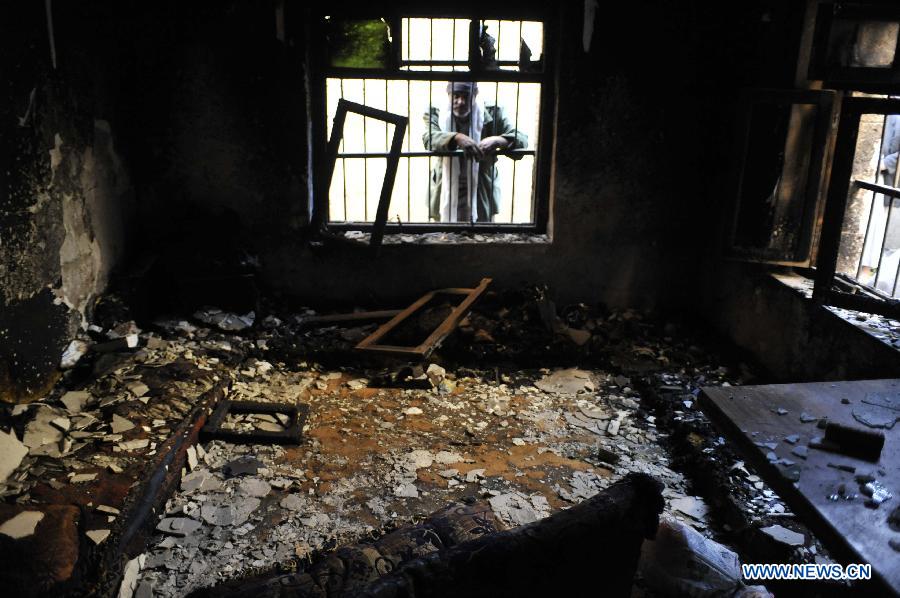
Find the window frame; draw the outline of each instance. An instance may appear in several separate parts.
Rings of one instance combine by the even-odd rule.
[[[438,223],[404,223],[388,222],[384,228],[384,234],[444,232],[511,233],[546,234],[550,217],[550,186],[555,119],[556,62],[559,50],[556,34],[558,20],[552,11],[525,6],[503,10],[498,7],[480,7],[476,5],[439,9],[397,3],[370,10],[324,9],[311,10],[307,22],[307,114],[309,121],[309,171],[312,175],[308,187],[310,194],[308,206],[311,215],[310,224],[314,230],[351,231],[371,232],[375,227],[375,222],[329,222],[329,190],[325,185],[332,165],[328,163],[326,82],[327,78],[438,81],[471,81],[537,83],[541,85],[538,130],[538,145],[534,150],[535,173],[532,186],[533,223]],[[400,71],[402,18],[435,18],[525,20],[543,22],[543,69],[540,73],[497,70],[441,71]],[[320,26],[326,15],[332,18],[361,19],[384,19],[391,28],[393,41],[388,67],[384,69],[333,67],[329,65],[324,27]],[[470,47],[476,42],[470,34]]]
[[[848,96],[841,103],[840,118],[831,166],[831,176],[825,206],[814,285],[813,299],[822,304],[874,313],[900,319],[900,300],[884,298],[877,291],[837,273],[842,231],[852,182],[853,165],[862,114],[900,114],[900,99],[861,97]]]

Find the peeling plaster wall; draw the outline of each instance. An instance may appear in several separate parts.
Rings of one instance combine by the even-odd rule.
[[[55,16],[63,29],[57,36],[58,60],[56,70],[50,62],[44,6],[26,2],[9,18],[18,25],[16,32],[6,39],[0,69],[6,75],[0,110],[0,138],[7,140],[0,155],[0,355],[0,399],[16,402],[40,397],[58,378],[57,366],[63,349],[77,329],[86,327],[93,301],[106,287],[111,273],[124,257],[130,215],[134,210],[134,195],[129,176],[115,146],[113,131],[105,105],[109,98],[104,87],[110,77],[102,58],[103,37],[79,38],[62,8]],[[88,44],[70,42],[89,38]]]

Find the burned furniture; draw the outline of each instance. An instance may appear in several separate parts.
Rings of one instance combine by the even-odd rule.
[[[900,495],[900,427],[894,425],[900,418],[900,379],[842,382],[706,388],[702,389],[700,403],[704,410],[733,440],[777,493],[826,545],[833,555],[845,563],[871,563],[874,582],[864,582],[863,589],[875,590],[880,581],[888,591],[900,595],[900,570],[896,545],[900,535],[890,527],[888,519]],[[893,492],[894,498],[881,505],[874,494],[880,488]],[[883,448],[878,440],[883,434]]]
[[[293,404],[246,401],[234,401],[223,399],[218,402],[214,411],[201,431],[200,436],[203,441],[218,440],[234,443],[283,444],[300,444],[302,437],[302,430],[308,415],[309,405],[299,403]],[[275,431],[255,430],[251,432],[241,432],[225,429],[222,426],[229,414],[239,414],[242,413],[283,414],[289,416],[289,422],[284,431]]]
[[[483,293],[491,282],[491,278],[484,278],[476,288],[449,288],[432,291],[426,294],[381,326],[372,334],[363,340],[356,346],[357,350],[387,355],[425,359],[435,350],[446,337],[450,335],[472,306]],[[403,346],[384,344],[379,342],[399,326],[403,322],[422,308],[437,296],[442,294],[451,295],[460,295],[464,298],[424,341],[415,346]]]
[[[584,595],[629,596],[643,541],[655,533],[663,506],[662,485],[646,474],[632,473],[592,498],[542,520],[504,531],[497,531],[497,520],[487,504],[452,505],[433,514],[420,525],[403,527],[372,544],[358,544],[342,547],[305,572],[276,574],[230,582],[195,593],[197,597],[288,596],[299,598],[336,598],[342,596],[365,596],[385,598],[532,596],[577,596]]]

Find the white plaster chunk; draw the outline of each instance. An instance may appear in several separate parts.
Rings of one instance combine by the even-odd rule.
[[[434,457],[434,461],[438,463],[447,465],[456,463],[464,461],[461,455],[447,451],[439,451]]]
[[[271,490],[271,486],[266,482],[257,478],[246,478],[241,480],[239,487],[239,492],[243,495],[260,498],[265,497]]]
[[[124,569],[123,577],[118,594],[118,598],[132,598],[137,585],[138,577],[140,572],[143,567],[146,560],[146,554],[141,554],[128,562]]]
[[[768,535],[778,542],[792,546],[803,546],[805,543],[805,535],[793,531],[780,525],[773,525],[762,529],[759,530]]]
[[[85,533],[94,543],[98,545],[102,543],[110,534],[112,530],[104,529],[100,529],[96,530],[90,530]]]
[[[84,391],[68,391],[60,398],[67,410],[72,414],[80,413],[87,403],[91,398],[91,393]]]
[[[300,495],[296,494],[289,494],[279,502],[281,507],[292,511],[299,511],[304,508],[306,503]]]
[[[97,473],[89,473],[85,474],[76,474],[70,477],[70,483],[82,483],[92,481],[97,477]]]
[[[25,511],[16,515],[3,523],[0,527],[0,534],[3,534],[14,539],[20,539],[34,534],[37,525],[44,517],[44,513],[37,511]]]
[[[417,498],[419,494],[416,486],[412,483],[404,483],[397,486],[394,490],[394,495],[398,497],[407,498]]]
[[[14,430],[7,433],[0,431],[0,483],[4,483],[7,479],[19,466],[24,458],[29,452],[27,447],[17,439]]]
[[[118,443],[118,447],[123,450],[128,450],[128,451],[137,449],[146,448],[149,444],[149,439],[137,439]]]
[[[198,465],[198,460],[197,449],[195,446],[191,446],[186,450],[188,465],[190,470],[193,471]]]
[[[135,424],[127,419],[116,414],[113,414],[110,426],[113,434],[117,434],[133,429],[135,426]]]

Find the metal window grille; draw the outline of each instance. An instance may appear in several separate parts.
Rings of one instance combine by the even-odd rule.
[[[419,18],[402,16],[385,20],[390,26],[391,62],[380,68],[335,67],[326,63],[323,69],[327,135],[341,99],[406,116],[410,121],[400,153],[400,162],[389,206],[387,232],[497,228],[507,230],[541,230],[541,215],[547,212],[542,205],[547,168],[539,158],[546,118],[542,118],[548,67],[543,21],[462,18]],[[445,86],[452,81],[473,81],[479,85],[479,97],[494,124],[484,127],[485,134],[505,133],[514,140],[527,135],[527,146],[497,151],[492,160],[479,163],[482,191],[475,197],[489,201],[496,191],[499,195],[499,210],[492,220],[477,219],[477,205],[469,205],[468,220],[450,222],[431,219],[429,205],[437,184],[446,185],[456,167],[466,163],[464,153],[458,149],[433,150],[427,143],[429,127],[424,116],[437,107],[440,119],[449,106]],[[327,196],[327,222],[331,228],[371,228],[379,194],[376,189],[383,179],[392,125],[348,114]],[[511,130],[496,130],[501,112]],[[469,190],[480,183],[466,176]],[[481,42],[486,35],[494,53]]]

